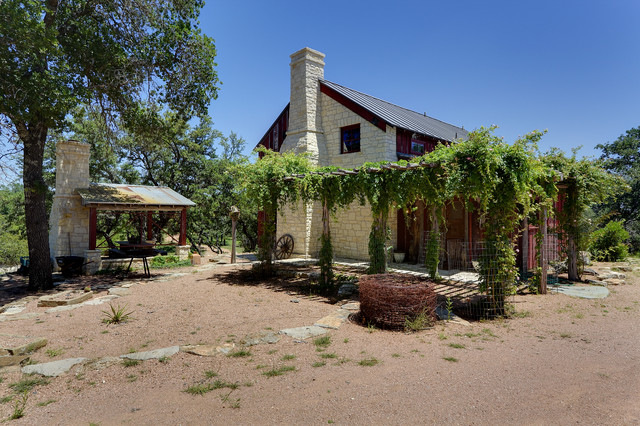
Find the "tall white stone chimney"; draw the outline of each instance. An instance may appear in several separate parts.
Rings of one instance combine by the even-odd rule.
[[[85,257],[85,252],[89,247],[89,208],[82,206],[80,195],[76,192],[76,188],[88,188],[90,183],[89,164],[90,148],[89,144],[71,140],[58,142],[56,148],[56,188],[50,218],[49,246],[52,257],[73,255]]]
[[[322,127],[321,114],[320,89],[319,80],[324,78],[324,54],[315,50],[306,47],[301,50],[290,55],[291,85],[289,119],[289,124],[286,138],[282,147],[283,151],[292,150],[297,153],[308,152],[312,162],[317,165],[319,148],[324,146],[324,136]]]

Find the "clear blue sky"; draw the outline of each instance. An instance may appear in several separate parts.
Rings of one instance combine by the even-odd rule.
[[[203,9],[200,20],[203,31],[216,40],[219,77],[223,83],[217,100],[212,101],[210,109],[216,128],[227,134],[233,130],[246,139],[250,148],[256,144],[289,100],[289,55],[306,46],[326,53],[325,79],[468,129],[497,124],[497,133],[511,143],[519,136],[535,129],[549,129],[540,146],[542,151],[556,146],[567,152],[582,144],[581,155],[600,156],[596,145],[614,140],[625,131],[640,124],[640,0],[474,1],[294,1],[209,1]]]

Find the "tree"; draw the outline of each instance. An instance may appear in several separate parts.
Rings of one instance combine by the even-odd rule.
[[[595,147],[603,151],[601,158],[604,168],[623,178],[630,187],[630,191],[622,194],[618,197],[609,199],[600,209],[600,213],[618,217],[624,219],[624,225],[630,236],[629,242],[633,252],[640,252],[640,126],[629,130],[614,141],[606,144],[600,144]]]
[[[45,206],[46,186],[43,177],[43,155],[49,130],[62,128],[71,109],[78,104],[96,102],[104,115],[118,116],[127,128],[137,132],[154,125],[159,112],[144,108],[143,99],[149,104],[169,107],[185,118],[206,112],[209,101],[217,95],[217,76],[214,69],[215,47],[212,39],[202,34],[197,25],[197,19],[204,0],[163,1],[147,0],[124,2],[116,0],[25,1],[5,0],[0,6],[0,116],[11,121],[23,146],[23,179],[25,198],[25,215],[30,262],[29,289],[34,290],[52,287],[48,238],[48,223]]]
[[[567,157],[563,152],[557,149],[553,149],[542,157],[543,164],[563,174],[560,190],[560,196],[564,199],[562,211],[557,212],[560,229],[566,240],[566,247],[568,275],[569,280],[578,281],[580,276],[578,253],[588,248],[588,231],[585,232],[585,213],[590,206],[600,203],[624,191],[627,187],[620,178],[605,171],[600,162],[585,158],[577,159],[577,149],[574,149],[571,157]]]

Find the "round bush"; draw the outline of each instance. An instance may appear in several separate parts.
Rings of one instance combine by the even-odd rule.
[[[362,318],[365,324],[373,324],[381,328],[396,329],[404,328],[406,321],[414,319],[420,315],[427,317],[433,323],[435,319],[436,295],[430,282],[421,278],[397,274],[375,274],[361,277],[359,281],[360,306]]]

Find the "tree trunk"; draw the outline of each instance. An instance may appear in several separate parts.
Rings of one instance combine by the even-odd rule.
[[[568,271],[568,279],[571,281],[581,281],[578,273],[578,266],[577,251],[576,247],[575,240],[572,235],[567,235],[568,253],[567,265]]]
[[[45,202],[47,189],[43,176],[43,163],[44,149],[48,130],[46,126],[39,124],[28,130],[25,135],[20,135],[24,145],[23,181],[25,197],[25,217],[29,254],[29,276],[28,291],[34,291],[44,290],[53,288],[48,232],[48,221]]]

